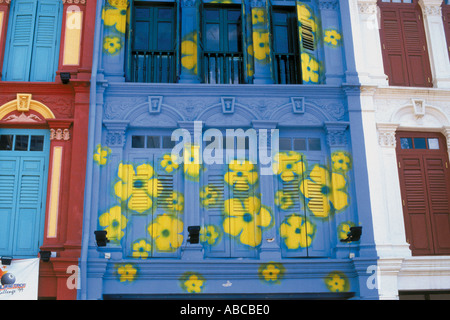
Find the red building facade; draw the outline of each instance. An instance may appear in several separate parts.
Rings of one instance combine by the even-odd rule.
[[[2,196],[0,202],[0,218],[3,225],[0,249],[0,256],[10,256],[14,259],[40,258],[38,298],[76,299],[76,284],[70,281],[76,270],[80,256],[89,110],[89,98],[96,5],[96,0],[0,0],[0,167],[0,185]],[[52,254],[49,262],[43,259],[45,252]]]

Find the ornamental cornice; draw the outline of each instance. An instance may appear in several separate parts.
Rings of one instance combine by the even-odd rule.
[[[80,4],[84,5],[86,4],[86,0],[62,0],[63,4]],[[3,0],[0,0],[1,1]]]
[[[423,14],[426,16],[441,16],[442,14],[441,3],[442,5],[442,0],[427,0],[429,1],[423,0],[419,0],[419,5],[421,6]]]
[[[377,4],[377,0],[359,0],[358,3],[358,9],[360,14],[376,14],[378,10]]]
[[[336,10],[338,7],[338,1],[336,0],[319,0],[319,6],[320,10]]]

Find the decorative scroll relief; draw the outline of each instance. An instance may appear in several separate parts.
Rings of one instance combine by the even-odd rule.
[[[396,146],[396,138],[395,133],[398,126],[397,124],[377,124],[378,134],[378,141],[380,146],[383,147],[388,147],[395,148]]]
[[[6,103],[0,107],[0,120],[12,121],[16,121],[25,120],[25,122],[36,121],[41,117],[45,119],[55,119],[55,116],[51,110],[47,106],[40,102],[32,100],[32,94],[26,94],[18,93],[16,99]],[[23,114],[19,116],[9,115],[14,112],[21,113]],[[31,110],[37,114],[33,115],[25,115],[25,113],[30,113]]]
[[[69,129],[64,129],[58,128],[60,129],[52,129],[54,128],[50,129],[50,140],[66,141],[70,140],[70,133]]]
[[[336,10],[338,7],[338,1],[336,0],[319,0],[319,6],[320,10]]]
[[[377,5],[377,1],[375,0],[359,0],[358,3],[359,14],[377,14],[378,10]]]
[[[443,1],[428,1],[420,0],[419,3],[420,7],[421,6],[423,14],[426,16],[441,16],[442,14],[441,6],[442,2]]]

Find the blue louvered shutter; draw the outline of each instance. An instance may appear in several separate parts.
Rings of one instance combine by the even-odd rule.
[[[31,61],[33,39],[37,2],[32,0],[16,0],[10,20],[9,33],[9,45],[6,52],[3,76],[3,80],[10,81],[28,81]]]
[[[33,46],[33,51],[31,61],[30,81],[53,81],[54,79],[57,66],[59,52],[60,24],[60,14],[62,5],[61,1],[49,0],[40,0],[37,7]]]
[[[17,177],[19,170],[19,159],[15,157],[2,157],[0,160],[0,255],[8,255],[12,253],[13,239],[14,214],[16,197],[17,181],[16,177]]]
[[[37,254],[39,249],[38,245],[40,233],[40,215],[43,205],[42,192],[44,181],[44,176],[45,162],[44,157],[21,157],[20,164],[20,173],[17,177],[16,209],[15,218],[14,235],[15,239],[14,243],[13,256],[20,256],[33,255]]]

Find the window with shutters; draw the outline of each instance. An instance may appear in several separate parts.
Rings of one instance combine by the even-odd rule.
[[[395,86],[432,87],[432,79],[428,51],[421,10],[417,0],[401,1],[389,0],[379,0],[378,4],[381,12],[381,23],[380,34],[385,72],[388,76],[390,85]]]
[[[202,18],[203,22],[204,64],[204,83],[233,84],[243,83],[243,69],[242,30],[241,8],[238,6],[205,6],[203,10],[203,14]]]
[[[130,58],[131,61],[130,80],[134,82],[171,83],[176,82],[176,47],[176,8],[173,4],[157,5],[149,5],[148,3],[136,1],[133,7],[133,29]]]
[[[7,42],[3,67],[3,80],[8,81],[23,81],[50,82],[54,81],[56,71],[58,66],[59,48],[62,8],[62,2],[58,0],[17,0],[12,2],[8,28]]]
[[[49,132],[42,130],[11,130],[1,129],[0,134],[0,255],[10,255],[15,258],[36,256],[39,250],[39,246],[42,242],[44,216],[45,218],[45,196],[49,146]]]
[[[142,258],[160,257],[171,258],[179,258],[181,254],[181,246],[184,240],[184,194],[182,180],[182,166],[178,165],[171,156],[172,143],[168,144],[167,139],[170,135],[150,135],[138,133],[131,135],[131,139],[127,139],[125,160],[120,164],[118,177],[120,178],[115,187],[116,194],[121,194],[121,209],[127,219],[125,235],[121,242],[127,257]]]
[[[433,133],[397,132],[397,151],[398,163],[406,236],[413,255],[437,255],[450,253],[450,170],[447,149],[445,139],[441,134]]]
[[[322,141],[320,137],[280,137],[279,145],[280,153],[275,159],[275,204],[277,212],[276,216],[280,227],[280,240],[283,257],[325,257],[330,255],[330,216],[329,194],[327,190],[332,188],[330,174],[325,166],[325,159],[322,149]]]

